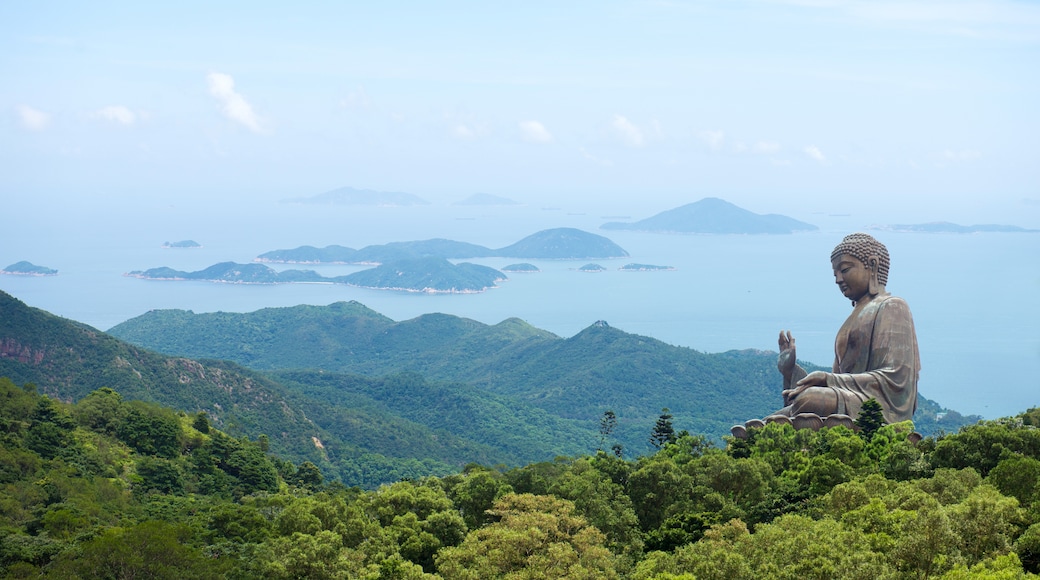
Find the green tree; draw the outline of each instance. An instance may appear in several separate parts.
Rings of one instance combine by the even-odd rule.
[[[1040,522],[1032,524],[1029,528],[1016,539],[1014,546],[1014,550],[1021,562],[1024,569],[1029,572],[1035,574],[1040,573]]]
[[[658,419],[650,436],[650,443],[654,448],[659,449],[666,444],[675,442],[677,437],[672,424],[672,416],[669,409],[666,407],[661,409],[661,414]]]
[[[885,423],[883,415],[883,409],[880,403],[874,398],[870,398],[863,402],[859,413],[855,423],[859,430],[859,435],[869,442],[874,435]]]
[[[87,578],[102,580],[118,580],[132,578],[167,579],[171,580],[220,578],[224,575],[223,562],[206,557],[196,549],[188,545],[192,534],[187,527],[154,521],[149,521],[127,528],[109,528],[99,536],[83,544],[79,549],[66,552],[56,560],[50,572],[50,577]]]
[[[180,421],[172,410],[154,404],[137,401],[131,401],[125,417],[117,429],[116,435],[129,446],[142,453],[161,456],[172,459],[179,455],[183,436]]]
[[[1029,506],[1035,501],[1040,500],[1040,459],[1031,457],[1013,456],[1000,461],[990,472],[987,478],[988,482],[995,485],[1003,494],[1017,498],[1021,506]]]
[[[486,469],[476,468],[471,468],[451,486],[448,492],[454,505],[462,515],[466,524],[469,529],[475,529],[489,522],[492,518],[488,512],[492,507],[495,501],[513,489],[500,473]]]
[[[75,426],[74,421],[49,397],[43,396],[38,399],[36,406],[30,416],[30,424],[25,436],[25,446],[45,459],[52,459],[71,447],[75,442],[72,432]]]
[[[613,410],[606,410],[603,415],[600,422],[599,432],[600,434],[600,449],[603,449],[606,445],[607,441],[613,433],[617,426],[617,416]]]
[[[184,492],[184,478],[180,468],[173,461],[160,457],[143,456],[137,462],[136,471],[141,480],[137,490],[143,493],[153,491],[165,494],[178,494]]]
[[[205,411],[201,411],[196,414],[192,424],[193,428],[202,433],[207,435],[210,431],[210,426],[207,413]]]
[[[442,550],[437,557],[438,573],[447,580],[491,578],[545,580],[568,579],[618,579],[613,556],[604,546],[605,536],[575,513],[574,503],[550,496],[539,496],[528,494],[507,494],[497,501],[492,511],[499,521],[471,532],[459,546]]]
[[[124,421],[128,408],[119,393],[108,387],[103,387],[92,392],[77,403],[73,409],[73,415],[79,424],[94,431],[111,435],[115,435],[120,424]]]
[[[309,461],[304,461],[297,469],[293,478],[294,482],[301,486],[311,490],[316,490],[321,487],[323,481],[323,477],[319,468],[313,463]]]

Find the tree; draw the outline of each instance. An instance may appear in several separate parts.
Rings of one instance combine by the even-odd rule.
[[[672,416],[669,409],[665,406],[662,410],[660,415],[650,436],[650,442],[657,450],[666,444],[675,442],[677,437],[671,422]]]
[[[77,403],[73,410],[73,415],[81,425],[97,432],[113,435],[126,416],[128,408],[119,393],[108,387],[103,387],[92,392]]]
[[[600,438],[600,449],[602,450],[606,444],[607,440],[616,428],[617,424],[617,417],[613,410],[606,410],[601,419],[599,428]]]
[[[134,449],[141,453],[156,455],[172,459],[178,456],[181,448],[182,432],[179,419],[172,410],[153,404],[133,400],[128,406],[128,411],[116,431],[118,438]]]
[[[113,579],[131,578],[176,579],[220,578],[224,576],[219,567],[221,563],[205,556],[188,544],[192,534],[188,528],[156,521],[148,521],[129,528],[110,528],[97,537],[83,544],[80,550],[69,550],[58,558],[52,569],[53,577]]]
[[[545,579],[607,579],[618,578],[612,554],[604,546],[605,536],[577,514],[573,502],[552,497],[527,494],[507,494],[497,501],[492,513],[501,520],[470,533],[459,546],[442,550],[437,557],[438,572],[444,579],[521,578],[534,580]]]
[[[319,489],[323,482],[323,477],[319,468],[313,463],[309,461],[304,461],[298,468],[293,479],[301,486],[313,490]]]
[[[46,459],[52,459],[74,444],[72,433],[76,423],[49,397],[44,396],[39,399],[35,408],[30,416],[30,425],[25,436],[25,446]]]
[[[208,434],[210,430],[210,426],[207,413],[204,411],[200,411],[195,417],[193,421],[193,428],[200,432],[204,434]]]
[[[875,398],[869,398],[862,405],[858,416],[855,422],[856,426],[860,428],[859,435],[869,442],[874,435],[885,423],[882,406]]]

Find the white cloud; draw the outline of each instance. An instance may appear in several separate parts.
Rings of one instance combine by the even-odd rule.
[[[464,140],[476,140],[484,137],[489,134],[489,130],[486,125],[467,123],[457,123],[451,128],[450,133],[453,138]]]
[[[463,124],[460,124],[453,127],[451,131],[452,136],[458,139],[465,140],[474,140],[477,136],[474,130]]]
[[[819,148],[813,145],[807,145],[803,150],[805,154],[814,160],[818,162],[822,163],[826,162],[826,158]]]
[[[615,133],[627,144],[634,147],[640,147],[644,145],[645,139],[642,131],[626,118],[626,117],[619,115],[615,115],[611,123],[611,126]]]
[[[133,124],[138,120],[138,115],[126,107],[119,105],[108,106],[91,113],[91,117],[98,118],[128,126]]]
[[[44,112],[26,105],[18,105],[17,110],[22,124],[26,129],[34,131],[40,131],[46,128],[50,122],[50,115]]]
[[[707,144],[710,149],[716,151],[721,149],[724,143],[725,137],[724,132],[720,130],[705,130],[698,133],[698,137],[705,143]]]
[[[538,143],[547,143],[553,141],[553,137],[543,124],[537,121],[531,120],[519,122],[519,125],[523,138],[528,141]]]
[[[219,73],[210,73],[207,77],[210,94],[221,102],[223,114],[232,120],[241,124],[255,132],[260,133],[262,129],[258,119],[252,107],[246,99],[234,89],[234,80],[230,75]]]
[[[755,153],[766,154],[773,154],[779,152],[781,147],[777,142],[759,141],[751,148]]]
[[[345,98],[340,101],[340,105],[345,108],[352,108],[365,109],[372,106],[372,100],[367,94],[364,88],[360,87],[355,91],[350,92]]]
[[[590,153],[583,147],[579,147],[579,151],[585,159],[590,161],[598,165],[606,167],[612,166],[614,164],[609,160],[600,158],[595,156]]]

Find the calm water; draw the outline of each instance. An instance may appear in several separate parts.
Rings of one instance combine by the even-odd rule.
[[[136,203],[50,205],[40,200],[11,200],[13,219],[0,232],[0,267],[22,260],[60,270],[59,276],[42,278],[0,276],[0,288],[30,305],[104,330],[151,309],[180,308],[200,312],[225,311],[248,312],[259,308],[356,300],[394,319],[403,320],[431,312],[446,312],[492,324],[513,316],[567,338],[599,319],[625,331],[708,352],[748,348],[775,350],[778,330],[791,329],[798,341],[799,357],[828,367],[833,357],[833,335],[851,308],[832,282],[828,253],[845,233],[863,229],[864,223],[853,216],[796,216],[820,225],[822,232],[784,236],[714,236],[631,233],[597,230],[604,221],[616,221],[614,210],[582,208],[424,206],[413,208],[318,207],[261,202],[244,208]],[[1040,234],[933,235],[874,232],[889,248],[893,261],[888,290],[907,299],[914,313],[922,357],[921,393],[946,407],[991,417],[1013,414],[1040,403],[1040,270],[1034,265]],[[247,286],[194,282],[145,281],[121,276],[124,272],[162,266],[194,271],[222,261],[247,262],[266,250],[335,244],[359,248],[370,244],[440,237],[501,248],[541,229],[567,226],[605,235],[630,252],[630,258],[596,261],[608,269],[598,274],[575,270],[590,261],[533,261],[543,272],[513,275],[497,289],[473,295],[426,295],[361,289],[338,285]],[[676,271],[620,272],[617,268],[631,262],[673,266]],[[194,239],[205,246],[200,249],[161,249],[162,242]],[[324,276],[360,270],[353,266],[317,266]],[[485,259],[473,261],[500,268],[519,259]],[[648,212],[636,210],[623,214],[642,219]]]

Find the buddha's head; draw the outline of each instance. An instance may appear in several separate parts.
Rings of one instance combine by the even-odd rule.
[[[855,304],[867,294],[873,297],[884,291],[887,280],[890,262],[888,251],[884,245],[869,234],[861,233],[854,233],[845,237],[832,251],[831,260],[837,282],[842,288],[843,293]],[[857,268],[866,269],[857,275]]]

